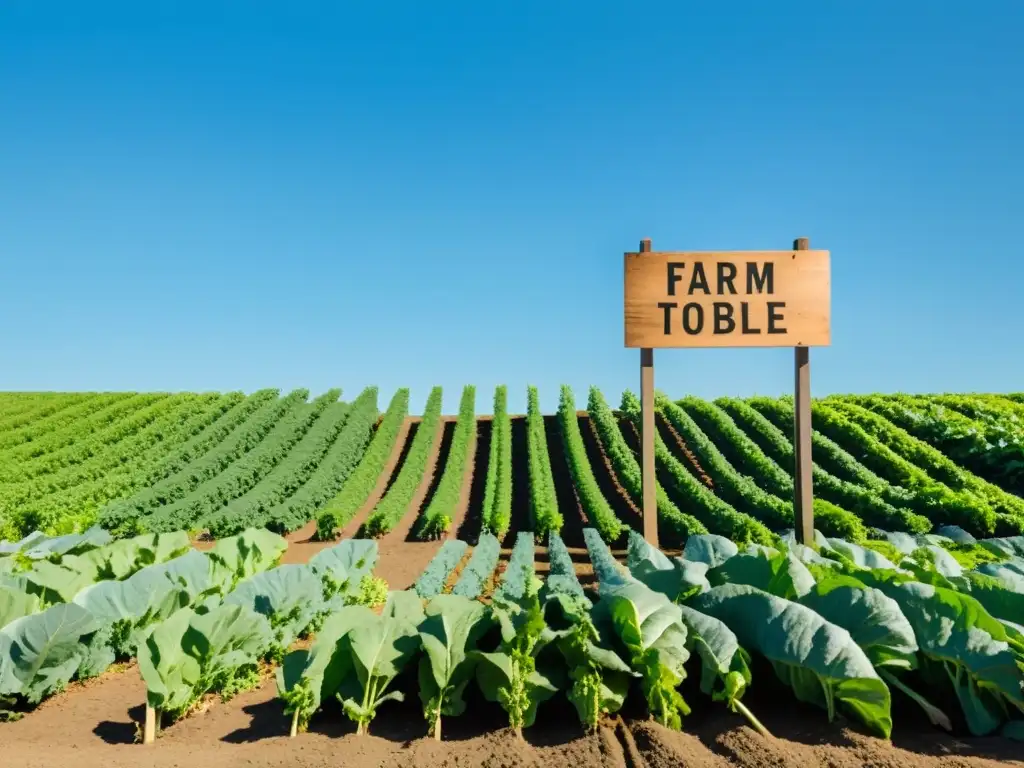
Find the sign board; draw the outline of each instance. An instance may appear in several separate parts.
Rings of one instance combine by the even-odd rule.
[[[743,347],[791,347],[828,346],[830,342],[830,253],[822,250],[793,250],[785,251],[677,252],[632,252],[624,255],[625,347],[632,348]]]

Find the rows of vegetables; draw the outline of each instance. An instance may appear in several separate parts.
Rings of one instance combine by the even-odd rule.
[[[225,699],[259,682],[260,665],[281,659],[297,638],[318,628],[323,619],[342,605],[355,602],[382,603],[388,586],[370,574],[377,560],[375,541],[348,540],[321,551],[306,565],[277,564],[287,546],[284,538],[263,529],[250,529],[219,541],[206,552],[193,549],[185,532],[150,534],[114,541],[100,528],[85,533],[51,538],[36,533],[18,542],[0,544],[0,714],[11,720],[72,682],[95,677],[117,663],[137,659],[151,704],[172,719],[191,711],[206,695],[218,694]]]
[[[866,546],[818,533],[813,546],[799,545],[790,533],[774,537],[772,544],[739,546],[720,535],[690,536],[680,556],[670,557],[631,532],[625,566],[617,561],[595,527],[583,531],[598,587],[582,588],[569,552],[556,532],[548,536],[549,573],[543,581],[534,572],[534,535],[520,532],[504,569],[499,568],[500,541],[486,533],[472,550],[457,539],[445,541],[411,589],[393,592],[373,574],[378,552],[374,540],[352,539],[323,550],[306,565],[278,565],[285,540],[264,530],[248,530],[199,553],[182,534],[149,535],[113,542],[98,528],[76,537],[32,537],[0,549],[0,697],[11,718],[75,680],[97,675],[119,661],[137,658],[148,701],[166,725],[190,713],[213,693],[225,699],[255,685],[274,666],[281,706],[295,736],[326,706],[338,707],[361,735],[387,703],[418,695],[426,731],[440,740],[443,719],[465,714],[470,685],[503,710],[516,734],[531,726],[544,703],[564,694],[590,730],[633,698],[664,726],[682,729],[693,707],[724,705],[767,737],[771,735],[742,697],[759,674],[773,674],[798,700],[819,706],[830,720],[843,716],[884,739],[893,732],[893,700],[902,696],[943,730],[1024,738],[1024,536],[978,540],[960,528],[946,527],[938,534],[881,533]],[[688,675],[698,675],[702,701],[685,700],[680,686]]]
[[[562,531],[566,510],[578,503],[588,522],[612,543],[628,528],[608,499],[608,469],[587,453],[595,438],[616,480],[636,507],[641,503],[640,470],[628,434],[640,427],[640,400],[628,390],[614,412],[596,387],[589,390],[588,418],[580,419],[572,389],[561,387],[556,418],[546,425],[536,388],[528,388],[525,440],[514,449],[506,386],[495,388],[488,451],[477,451],[476,389],[463,388],[452,439],[446,437],[441,388],[435,386],[409,438],[409,390],[395,391],[384,415],[378,412],[378,391],[371,386],[346,403],[335,388],[311,400],[309,391],[212,394],[7,394],[0,405],[0,533],[13,540],[36,528],[52,534],[77,532],[97,523],[117,536],[203,530],[220,539],[254,526],[287,533],[316,518],[318,537],[329,541],[369,504],[391,457],[401,454],[398,472],[361,523],[364,536],[382,536],[412,521],[414,538],[440,538],[450,533],[466,480],[476,471],[484,477],[480,528],[504,540],[513,526],[513,495],[529,504],[529,527],[540,535]],[[921,535],[940,525],[955,525],[978,537],[1024,535],[1024,405],[1012,395],[867,395],[830,397],[814,402],[814,510],[818,527],[828,536],[863,543],[872,527]],[[773,530],[793,525],[791,399],[674,399],[658,394],[656,447],[659,523],[662,542],[677,547],[689,536],[713,532],[739,543],[771,544]],[[529,468],[529,489],[513,488],[515,464]],[[409,509],[425,486],[432,488],[427,508]],[[443,441],[449,445],[442,467],[429,464]],[[556,488],[556,477],[568,479],[574,499]]]

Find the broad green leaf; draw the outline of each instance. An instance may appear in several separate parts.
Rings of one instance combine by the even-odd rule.
[[[268,530],[261,529],[248,529],[237,535],[218,540],[207,553],[213,564],[213,579],[227,584],[226,590],[230,589],[230,585],[276,565],[287,546],[286,539]]]
[[[828,542],[831,548],[850,560],[859,567],[873,569],[887,569],[894,570],[898,567],[883,555],[873,550],[845,540],[836,538],[829,538]]]
[[[306,728],[311,717],[319,708],[324,698],[334,695],[338,690],[343,680],[352,670],[351,656],[343,646],[341,641],[354,627],[373,620],[374,614],[368,607],[360,605],[344,606],[328,616],[309,649],[296,650],[286,655],[283,664],[277,668],[278,695],[286,702],[285,712],[293,716],[293,733]]]
[[[141,676],[147,687],[147,701],[150,707],[174,713],[183,711],[189,706],[194,686],[200,681],[201,669],[198,660],[186,654],[182,646],[182,641],[194,613],[190,608],[183,608],[161,622],[154,625],[142,635],[139,645],[138,662]]]
[[[375,715],[379,704],[394,698],[391,694],[386,695],[386,688],[402,670],[421,646],[416,622],[407,619],[413,611],[411,604],[400,598],[390,600],[382,615],[373,614],[348,632],[341,643],[352,656],[352,669],[341,682],[337,696],[342,703],[347,715],[357,723],[359,732],[363,732]],[[414,593],[409,593],[418,600]]]
[[[721,565],[708,571],[708,580],[714,587],[726,584],[744,584],[756,587],[769,593],[787,599],[798,599],[813,589],[815,580],[806,566],[792,553],[787,551],[772,555],[765,553],[738,554]]]
[[[98,630],[95,619],[85,609],[73,604],[59,604],[42,611],[16,619],[0,629],[0,696],[20,696],[30,703],[35,703],[62,687],[75,675],[83,655],[82,637]]]
[[[848,576],[836,575],[818,583],[800,602],[813,610],[829,622],[847,630],[885,681],[901,690],[922,707],[932,722],[948,731],[952,729],[952,723],[945,713],[898,677],[899,672],[916,669],[918,645],[911,624],[903,614],[897,602],[878,589],[867,587],[856,579]]]
[[[334,546],[320,551],[309,561],[309,567],[328,587],[328,592],[332,595],[354,596],[358,594],[362,578],[373,571],[378,559],[378,543],[371,539],[347,539]]]
[[[455,595],[438,594],[427,603],[424,620],[420,624],[418,630],[424,653],[419,662],[419,693],[425,716],[436,738],[440,738],[442,716],[457,716],[465,711],[464,691],[475,672],[476,657],[470,655],[490,625],[490,618],[484,605],[478,601]]]
[[[268,618],[274,631],[277,653],[282,654],[309,625],[324,606],[321,582],[311,570],[303,565],[287,564],[253,575],[242,581],[223,600],[224,605],[242,605]]]
[[[665,595],[672,601],[682,601],[711,588],[706,576],[709,566],[704,562],[679,558],[669,558],[652,546],[635,532],[631,532],[627,563],[631,575],[652,589]]]
[[[1019,557],[1024,558],[1024,535],[1018,536],[1002,538],[991,538],[979,540],[979,544],[995,554],[1007,557]]]
[[[703,562],[710,567],[715,567],[721,564],[738,553],[738,548],[732,541],[725,537],[713,534],[697,534],[687,539],[682,556],[684,560]]]
[[[630,664],[642,677],[641,685],[651,713],[661,724],[677,729],[681,728],[681,717],[689,713],[689,707],[676,689],[685,676],[685,664],[690,655],[686,647],[687,631],[682,619],[681,608],[661,594],[636,581],[619,584],[601,585],[599,610],[595,615],[595,621],[600,621],[603,614],[607,615],[618,639],[622,643]]]
[[[1006,705],[1012,705],[1024,711],[1024,660],[1011,647],[1007,628],[988,613],[979,601],[968,595],[922,583],[879,579],[875,585],[896,601],[913,628],[921,651],[931,663],[927,671],[932,681],[941,676],[947,676],[959,699],[970,729],[976,735],[986,735],[996,730],[1005,718]]]
[[[735,633],[741,645],[759,653],[771,661],[780,679],[790,685],[799,699],[825,707],[830,719],[835,717],[837,703],[845,707],[874,732],[886,738],[891,734],[890,693],[867,657],[847,631],[827,621],[809,608],[747,585],[730,584],[717,587],[695,599],[691,607],[720,619]]]
[[[13,621],[37,612],[41,606],[39,598],[35,595],[6,587],[0,585],[0,629],[9,624]]]
[[[23,574],[28,583],[28,591],[40,597],[42,601],[49,604],[72,601],[76,594],[91,584],[93,580],[91,576],[45,560],[41,560],[34,563],[31,569]]]

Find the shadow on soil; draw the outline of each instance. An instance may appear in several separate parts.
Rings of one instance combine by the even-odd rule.
[[[368,730],[373,736],[406,746],[416,740],[430,737],[416,690],[415,674],[408,671],[402,674],[394,687],[405,692],[405,701],[384,703]],[[463,716],[442,718],[442,736],[445,741],[456,742],[479,738],[508,728],[507,716],[499,705],[486,701],[476,686],[470,686],[466,693],[466,712]],[[533,727],[524,730],[525,740],[535,746],[550,746],[568,743],[584,735],[573,706],[563,697],[557,697],[543,705],[543,715]],[[222,741],[235,744],[258,742],[262,740],[289,736],[290,719],[284,712],[281,700],[273,699],[244,707],[243,711],[252,718],[249,725],[224,736]],[[313,717],[309,726],[309,732],[337,739],[355,733],[355,724],[346,718],[339,703],[334,698],[324,702],[322,710]]]
[[[439,449],[434,471],[430,484],[424,498],[418,508],[414,510],[407,510],[406,514],[413,515],[417,519],[428,508],[436,493],[444,473],[450,454],[456,426],[456,421],[447,421],[443,423]],[[406,542],[416,542],[420,541],[415,534],[417,527],[414,523],[405,538]]]
[[[93,733],[103,741],[110,745],[134,744],[145,717],[145,705],[137,705],[126,711],[128,721],[104,721],[100,723],[93,729]]]
[[[546,438],[558,506],[563,518],[561,537],[568,547],[583,547],[584,543],[582,531],[584,526],[583,514],[576,493],[571,474],[565,455],[564,443],[557,416],[544,416]]]
[[[529,487],[529,459],[526,417],[511,417],[512,466],[512,496],[511,519],[509,530],[502,543],[503,548],[511,548],[515,543],[519,531],[533,531],[531,517]]]
[[[492,431],[492,423],[490,419],[484,420],[477,421],[477,439],[475,456],[471,457],[474,462],[474,471],[470,494],[470,498],[465,517],[456,534],[457,538],[475,546],[477,542],[481,531],[482,511],[485,491]]]
[[[386,485],[385,491],[381,498],[385,497],[400,475],[416,436],[421,426],[421,422],[417,421],[410,425],[406,438],[393,471]]]

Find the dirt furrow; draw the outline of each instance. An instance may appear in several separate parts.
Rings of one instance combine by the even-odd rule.
[[[391,454],[378,479],[377,484],[371,494],[346,526],[342,529],[340,538],[351,538],[355,536],[366,519],[397,477],[401,464],[411,445],[414,427],[418,428],[419,418],[407,417],[400,428],[395,441]]]

